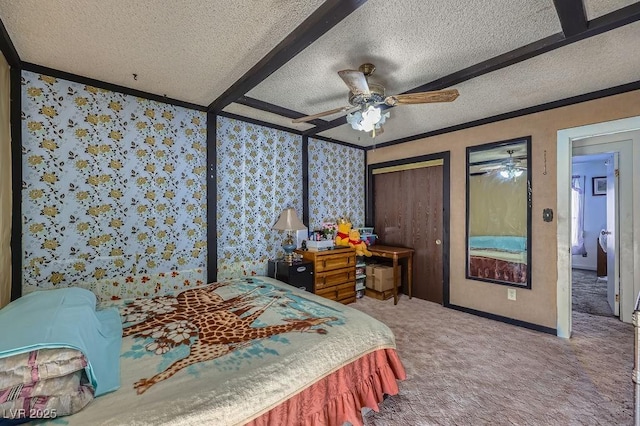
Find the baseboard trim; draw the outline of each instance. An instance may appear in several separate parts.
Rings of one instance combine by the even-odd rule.
[[[533,330],[553,335],[557,335],[557,330],[553,328],[547,327],[532,323],[498,315],[465,307],[452,304],[445,304],[444,307],[486,318]]]

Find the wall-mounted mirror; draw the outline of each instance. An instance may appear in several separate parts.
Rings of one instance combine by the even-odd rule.
[[[531,232],[531,214],[530,137],[492,143],[467,148],[467,255],[466,278],[513,286],[530,288]]]

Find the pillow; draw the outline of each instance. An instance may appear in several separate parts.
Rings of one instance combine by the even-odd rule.
[[[73,414],[81,409],[93,399],[95,392],[87,377],[85,369],[87,362],[83,354],[78,350],[67,348],[56,348],[54,349],[41,349],[0,359],[0,412],[4,418],[12,419],[45,418],[54,418],[58,416]]]
[[[66,375],[43,380],[28,384],[20,384],[11,388],[0,390],[0,411],[1,417],[15,420],[29,418],[33,419],[54,418],[75,413],[85,407],[94,397],[94,389],[90,384],[84,370],[79,370]]]
[[[79,350],[68,348],[57,348],[53,349],[42,349],[2,358],[0,358],[0,391],[19,384],[27,384],[51,378],[63,376],[76,371],[83,369],[87,366],[87,362],[83,354]]]

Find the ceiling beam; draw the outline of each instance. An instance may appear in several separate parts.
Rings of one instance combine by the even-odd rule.
[[[346,120],[346,115],[337,118],[333,120],[326,122],[326,124],[319,125],[314,128],[304,131],[303,134],[305,136],[313,136],[324,131],[340,126],[348,122]],[[383,110],[386,110],[386,105],[382,105],[379,107]]]
[[[588,26],[583,0],[554,0],[554,5],[562,27],[565,37],[570,37],[585,31],[587,30]]]
[[[1,19],[0,20],[0,50],[3,54],[6,60],[10,67],[21,69],[21,61],[19,56]]]
[[[305,114],[263,101],[254,98],[243,96],[234,102],[236,103],[267,112],[276,114],[285,117],[293,119],[301,118],[307,116]],[[317,119],[306,122],[317,126],[327,124],[327,120]]]
[[[640,2],[638,2],[597,18],[588,22],[587,29],[568,38],[562,33],[555,34],[461,70],[404,92],[404,94],[428,91],[441,90],[477,77],[515,64],[581,40],[589,38],[640,20]],[[346,118],[343,116],[304,132],[303,135],[311,136],[339,126],[346,123]],[[382,105],[382,109],[389,109],[387,105]]]
[[[219,97],[208,106],[209,111],[220,111],[228,105],[244,95],[310,45],[362,5],[366,3],[366,0],[327,0],[253,67],[248,71]]]

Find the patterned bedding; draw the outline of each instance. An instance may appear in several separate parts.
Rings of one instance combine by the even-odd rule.
[[[175,295],[104,303],[119,308],[123,320],[124,332],[121,356],[121,389],[97,398],[80,412],[62,419],[71,425],[100,424],[208,424],[225,425],[246,424],[309,389],[320,380],[326,379],[357,361],[373,354],[396,359],[396,373],[385,372],[393,381],[404,378],[404,371],[395,354],[395,341],[392,333],[384,324],[354,309],[299,290],[270,278],[260,277],[226,281],[189,289]]]
[[[507,236],[477,236],[469,238],[469,276],[505,282],[523,284],[527,283],[527,239],[523,237]]]

